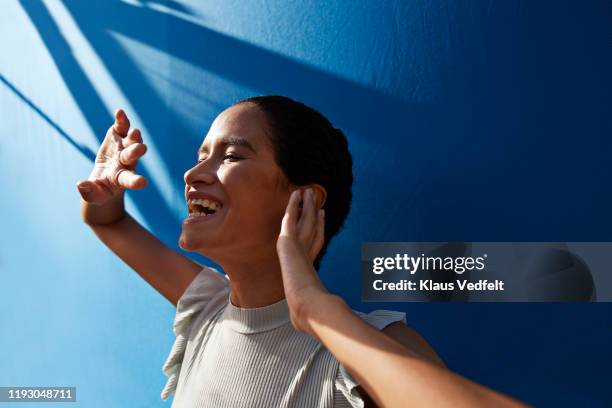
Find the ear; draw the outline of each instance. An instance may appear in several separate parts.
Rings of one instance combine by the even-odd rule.
[[[315,205],[317,209],[322,209],[326,201],[327,193],[324,187],[318,184],[298,185],[300,186],[291,184],[289,188],[289,193],[297,189],[304,191],[308,188],[312,189],[315,196]]]
[[[310,188],[312,189],[315,196],[315,205],[317,209],[322,209],[326,201],[327,192],[326,192],[325,188],[318,184],[311,184],[303,187],[306,188]]]

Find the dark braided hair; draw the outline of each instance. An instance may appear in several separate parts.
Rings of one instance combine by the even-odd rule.
[[[241,100],[235,104],[253,103],[264,112],[271,131],[268,135],[272,144],[277,164],[283,171],[289,182],[295,185],[320,184],[327,192],[326,200],[323,207],[325,211],[325,225],[324,244],[314,263],[315,270],[319,270],[321,259],[325,255],[329,242],[340,230],[349,213],[352,196],[352,158],[348,148],[347,139],[341,130],[333,127],[329,120],[319,112],[301,103],[284,96],[258,96]]]

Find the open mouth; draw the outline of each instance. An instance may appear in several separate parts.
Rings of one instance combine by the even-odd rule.
[[[188,208],[189,212],[188,218],[210,217],[216,213],[222,208],[221,204],[212,200],[206,199],[192,199],[187,201]]]

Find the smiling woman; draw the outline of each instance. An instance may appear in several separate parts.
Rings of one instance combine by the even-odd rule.
[[[148,181],[134,172],[138,159],[147,151],[138,129],[131,129],[125,112],[117,110],[115,123],[108,131],[89,179],[78,183],[83,218],[106,245],[178,308],[173,328],[177,337],[162,371],[169,377],[161,398],[174,394],[173,407],[318,407],[409,406],[414,404],[488,406],[515,405],[512,400],[450,372],[423,338],[404,324],[404,313],[380,310],[366,315],[351,310],[341,298],[327,292],[316,273],[330,240],[339,232],[351,206],[352,162],[345,136],[320,113],[286,97],[270,96],[245,99],[222,112],[213,122],[198,152],[197,162],[185,174],[185,199],[190,215],[184,220],[179,242],[182,249],[206,256],[221,266],[225,274],[199,264],[165,246],[124,211],[124,189],[141,189]]]
[[[271,269],[276,269],[278,279],[280,275],[275,247],[280,228],[280,223],[290,193],[281,169],[276,164],[273,151],[265,133],[266,125],[264,114],[253,105],[244,103],[236,105],[221,113],[213,123],[200,149],[197,163],[185,173],[185,195],[187,200],[196,194],[205,194],[221,206],[213,217],[190,217],[184,222],[179,244],[183,249],[200,253],[221,265],[230,279],[252,279],[244,295],[239,288],[233,291],[235,296],[245,299],[251,293],[260,299],[251,307],[263,306],[270,300],[276,301],[283,298],[281,279],[269,280]]]

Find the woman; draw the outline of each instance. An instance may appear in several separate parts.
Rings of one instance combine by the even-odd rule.
[[[173,406],[252,407],[319,407],[368,406],[402,407],[420,405],[510,406],[518,403],[450,372],[427,343],[403,322],[403,313],[381,311],[357,316],[340,297],[329,294],[320,282],[316,271],[331,239],[338,233],[349,211],[351,197],[352,163],[345,136],[318,112],[286,97],[251,97],[232,106],[216,117],[198,153],[198,162],[185,173],[185,196],[189,214],[182,227],[180,247],[209,257],[223,268],[225,276],[168,248],[126,214],[123,204],[124,189],[143,189],[148,180],[134,172],[138,159],[147,151],[138,129],[131,129],[125,113],[120,110],[101,147],[90,179],[76,184],[83,198],[81,205],[83,219],[112,250],[177,307],[174,329],[177,338],[163,369],[169,378],[161,398],[175,394]]]

